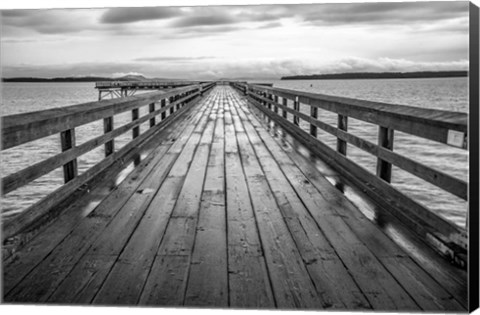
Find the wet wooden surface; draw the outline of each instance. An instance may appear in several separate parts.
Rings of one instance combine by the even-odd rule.
[[[18,252],[4,260],[4,302],[121,305],[172,305],[248,308],[361,309],[391,310],[466,311],[466,279],[450,279],[448,265],[442,264],[426,268],[369,220],[316,170],[284,149],[279,141],[271,136],[238,93],[228,86],[218,86],[166,134],[159,136],[158,147],[122,183],[100,200],[87,212],[73,205],[56,221],[47,227]]]

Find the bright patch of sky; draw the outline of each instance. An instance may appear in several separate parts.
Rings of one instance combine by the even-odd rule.
[[[1,52],[3,77],[35,76],[46,77],[95,75],[100,76],[112,76],[129,73],[138,73],[148,77],[198,79],[235,78],[277,78],[285,75],[376,71],[468,70],[468,1],[442,1],[440,2],[334,3],[297,4],[293,5],[205,6],[181,7],[165,6],[129,8],[51,9],[27,10],[23,9],[1,10]]]

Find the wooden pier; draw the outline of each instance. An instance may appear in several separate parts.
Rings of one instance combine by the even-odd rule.
[[[392,164],[398,164],[455,195],[467,198],[466,183],[392,152],[393,130],[399,130],[464,148],[466,133],[466,114],[405,108],[396,111],[384,104],[348,100],[237,82],[219,86],[212,82],[178,87],[161,91],[78,105],[70,108],[3,117],[3,150],[56,133],[61,134],[63,152],[50,159],[3,178],[2,185],[5,194],[59,167],[64,169],[65,185],[19,215],[3,222],[3,299],[5,303],[131,305],[254,308],[465,312],[468,307],[467,271],[461,265],[466,254],[466,230],[435,215],[397,191],[389,184]],[[373,203],[396,232],[390,234],[381,224],[368,218],[303,155],[296,151],[263,120],[265,115],[323,159]],[[379,158],[377,174],[363,174],[358,166],[352,167],[346,155],[347,143],[361,146]],[[379,125],[379,145],[368,143],[347,132],[348,117],[362,118]],[[75,127],[95,120],[103,120],[105,133],[79,146],[75,145]],[[106,158],[83,174],[77,174],[76,158],[103,144]],[[316,138],[317,128],[323,128],[339,137],[337,151],[325,149]],[[339,114],[338,129],[321,123],[315,108],[328,109]],[[113,130],[114,115],[132,111],[132,122]],[[132,129],[132,142],[119,150],[115,149],[114,138]],[[133,161],[137,166],[122,180],[118,181],[118,173]],[[299,118],[311,122],[310,132],[302,131],[298,126]],[[151,128],[140,135],[137,127],[148,120]],[[311,106],[311,116],[299,112],[300,104]],[[137,110],[147,105],[150,114],[140,117]]]

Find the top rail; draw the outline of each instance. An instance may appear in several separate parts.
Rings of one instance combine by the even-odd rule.
[[[141,144],[182,113],[204,93],[214,86],[214,82],[181,87],[165,91],[158,91],[135,96],[125,97],[39,111],[12,115],[2,117],[2,151],[55,134],[59,134],[61,153],[55,155],[2,178],[2,196],[7,194],[58,168],[63,166],[64,180],[65,184],[16,216],[12,219],[4,223],[3,234],[3,239],[11,237],[48,212],[55,205],[115,162],[137,150]],[[98,120],[103,121],[103,133],[79,145],[76,145],[75,128]],[[105,158],[81,174],[78,175],[77,158],[102,145],[105,147]],[[132,139],[119,150],[115,150],[115,139],[132,129]],[[131,121],[114,129],[114,119],[117,115],[131,110]],[[140,134],[140,125],[149,121],[149,129]],[[140,117],[140,108],[148,106],[148,113]]]
[[[99,89],[108,88],[116,88],[137,87],[176,87],[192,85],[206,83],[199,81],[156,81],[152,80],[150,81],[100,81],[95,83],[95,88]]]
[[[394,132],[399,131],[418,137],[468,150],[468,115],[464,113],[374,102],[342,97],[332,96],[238,82],[231,82],[233,86],[245,94],[251,103],[300,141],[321,157],[339,172],[358,186],[376,200],[383,200],[386,207],[396,209],[394,212],[418,232],[445,245],[440,247],[450,255],[455,256],[448,244],[456,244],[466,249],[466,230],[437,215],[424,206],[401,192],[390,184],[392,176],[392,164],[464,200],[468,200],[468,186],[466,182],[453,176],[394,151]],[[348,131],[348,118],[353,118],[378,125],[378,143],[373,143]],[[376,174],[373,174],[347,157],[347,144],[353,145],[377,158]],[[336,150],[326,145],[317,138],[318,128],[337,138]],[[318,108],[338,115],[337,126],[325,123],[318,114]],[[300,128],[300,119],[311,125],[309,132]],[[310,106],[309,111],[301,111],[299,107]]]
[[[467,145],[468,115],[465,113],[450,111],[422,108],[402,105],[398,105],[341,97],[310,93],[279,88],[268,87],[255,85],[248,85],[251,91],[263,93],[267,93],[291,100],[296,100],[301,103],[343,115],[397,130],[427,139],[466,149]]]
[[[177,88],[166,92],[162,91],[147,93],[137,96],[91,102],[82,104],[45,110],[12,115],[2,117],[2,150],[17,146],[21,144],[45,137],[69,129],[136,108],[154,102],[184,93],[192,91],[201,91],[207,84]]]

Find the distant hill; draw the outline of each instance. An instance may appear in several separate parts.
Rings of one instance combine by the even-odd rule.
[[[140,75],[128,75],[126,76],[114,78],[108,77],[84,76],[86,77],[64,77],[48,78],[26,77],[1,78],[3,82],[49,82],[53,83],[58,82],[87,82],[110,81],[146,81],[150,80],[159,81],[175,81],[171,79],[158,78],[150,79]]]
[[[346,79],[386,79],[409,78],[430,78],[453,77],[468,77],[468,71],[423,71],[421,72],[384,72],[380,73],[376,72],[368,72],[348,73],[326,74],[303,75],[289,76],[282,77],[281,80],[313,80]]]

